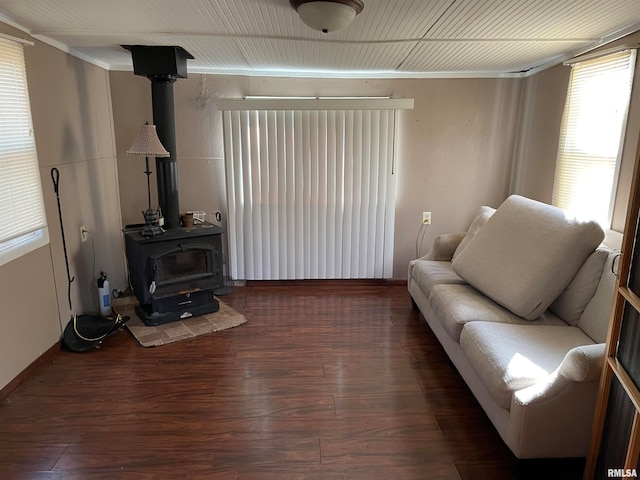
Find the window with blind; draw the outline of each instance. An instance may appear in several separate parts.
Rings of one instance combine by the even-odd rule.
[[[291,108],[291,101],[282,103],[281,109],[272,100],[264,109],[252,108],[250,102],[223,101],[218,107],[223,111],[227,182],[229,257],[230,272],[233,278],[251,280],[366,278],[388,278],[392,276],[395,196],[394,154],[397,110],[392,106],[382,108],[374,101],[372,108],[332,109],[339,105],[347,108],[348,102],[296,101],[300,109]]]
[[[621,52],[573,64],[562,122],[553,192],[553,204],[583,218],[597,219],[605,229],[610,227],[621,150],[632,84],[635,61],[635,49]]]
[[[31,117],[23,50],[23,45],[0,37],[0,266],[48,243],[48,236],[39,169]]]

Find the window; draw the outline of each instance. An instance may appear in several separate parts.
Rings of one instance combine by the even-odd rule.
[[[48,243],[48,236],[38,162],[33,132],[22,44],[5,39],[0,37],[0,266]]]
[[[635,49],[621,52],[573,64],[562,122],[553,192],[553,204],[581,218],[595,218],[605,229],[610,227],[620,155],[632,83],[635,60]]]
[[[235,105],[233,100],[219,103],[218,107],[223,110],[228,203],[229,261],[232,277],[250,280],[354,278],[389,278],[392,274],[395,193],[394,165],[396,121],[396,108],[404,108],[402,101],[328,100],[272,101],[261,104],[248,100]]]

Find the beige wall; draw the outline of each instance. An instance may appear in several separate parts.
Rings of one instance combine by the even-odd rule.
[[[570,72],[570,67],[559,65],[525,79],[522,94],[517,144],[512,177],[511,192],[525,196],[546,203],[551,203],[558,143]]]
[[[422,211],[432,211],[433,223],[424,239],[423,254],[427,251],[432,240],[438,233],[459,231],[467,227],[474,212],[480,204],[498,205],[508,194],[511,161],[513,153],[521,80],[516,79],[343,80],[323,79],[266,78],[191,74],[175,83],[176,132],[181,211],[203,210],[210,214],[218,209],[226,214],[226,202],[221,115],[216,108],[216,99],[249,95],[391,95],[395,97],[415,99],[415,110],[400,113],[394,268],[394,278],[406,278],[407,261],[415,257],[415,238],[421,223]],[[125,156],[134,138],[138,125],[151,120],[150,82],[129,72],[110,72],[123,224],[141,222],[140,213],[146,202],[142,160]]]
[[[571,67],[560,65],[543,71],[526,79],[523,90],[521,115],[511,188],[512,192],[527,196],[547,203],[551,202],[556,159],[560,128]],[[618,231],[623,231],[625,222],[634,164],[637,154],[638,139],[640,132],[640,61],[637,58],[633,90],[631,98],[618,178],[611,228]],[[600,49],[605,51],[618,45],[637,44],[640,40],[640,31]]]
[[[76,277],[72,287],[73,308],[77,313],[94,312],[98,310],[93,265],[93,245],[95,245],[95,271],[106,270],[110,275],[113,287],[126,288],[123,257],[120,237],[121,223],[111,103],[108,72],[79,60],[36,40],[34,47],[24,47],[34,128],[50,238],[49,245],[0,267],[0,303],[3,307],[0,319],[2,330],[0,337],[0,389],[59,340],[63,326],[68,322],[71,313],[67,302],[67,279],[55,196],[50,174],[51,166],[60,170],[60,192],[71,274]],[[93,234],[94,242],[81,243],[79,229],[84,224]],[[29,39],[25,34],[0,23],[0,32]]]

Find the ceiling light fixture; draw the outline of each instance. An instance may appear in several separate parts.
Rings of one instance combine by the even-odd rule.
[[[348,26],[354,19],[364,8],[364,4],[362,0],[290,0],[290,4],[297,12],[304,23],[313,29],[326,33],[340,30]]]

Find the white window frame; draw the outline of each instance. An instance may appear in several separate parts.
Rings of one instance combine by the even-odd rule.
[[[39,166],[32,123],[23,47],[33,43],[0,34],[0,53],[6,66],[5,75],[0,72],[0,77],[4,77],[0,82],[0,88],[15,89],[17,93],[7,98],[11,98],[12,111],[23,120],[14,122],[21,125],[12,138],[6,136],[0,140],[10,140],[11,147],[0,148],[0,171],[2,171],[2,165],[11,162],[12,169],[17,155],[21,157],[20,167],[28,171],[28,189],[24,189],[24,184],[19,186],[13,181],[10,186],[7,178],[0,178],[0,200],[0,216],[4,222],[14,222],[12,229],[3,228],[3,240],[0,240],[0,266],[10,262],[48,244],[49,240]],[[22,194],[29,196],[28,207],[24,208],[24,201],[20,207],[16,207],[20,202],[13,199],[24,200]],[[8,79],[11,75],[15,80],[9,88]],[[30,219],[23,222],[25,216]],[[12,124],[10,118],[7,124]]]
[[[613,213],[633,79],[636,60],[636,49],[627,49],[571,63],[572,69],[562,121],[554,181],[552,203],[577,217],[595,219],[606,229],[610,228]],[[602,83],[606,75],[613,75],[617,72],[616,85],[613,89],[607,84],[605,94],[598,82]],[[610,189],[588,188],[587,185],[602,186],[607,180],[611,180]]]

